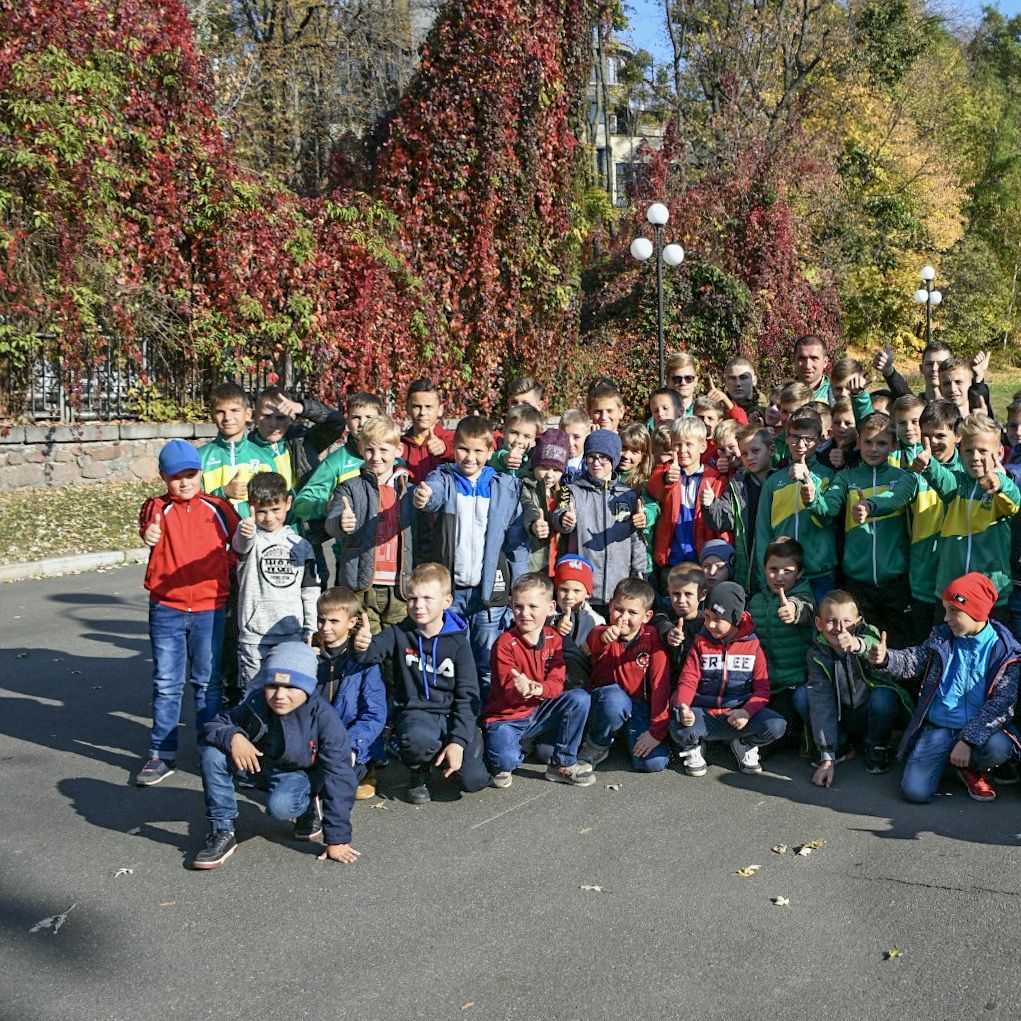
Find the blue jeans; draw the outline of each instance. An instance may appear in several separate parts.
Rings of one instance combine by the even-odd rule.
[[[492,649],[504,629],[506,607],[486,608],[479,586],[471,588],[458,588],[454,590],[451,609],[466,618],[468,622],[470,643],[478,675],[480,694],[480,705],[484,707],[488,698],[491,681],[490,659]]]
[[[781,715],[769,709],[763,709],[751,717],[743,729],[737,730],[728,723],[725,717],[713,715],[698,707],[692,707],[695,721],[691,726],[685,726],[674,716],[670,724],[670,734],[682,753],[693,751],[703,740],[711,742],[739,740],[743,745],[760,747],[778,740],[786,731],[787,723]]]
[[[220,658],[225,618],[225,609],[196,612],[177,610],[150,600],[149,611],[149,629],[153,659],[153,723],[150,742],[150,757],[173,761],[178,750],[178,728],[186,679],[192,685],[196,706],[196,730],[200,745],[203,726],[220,711],[222,696]]]
[[[1008,604],[1008,608],[1011,630],[1015,638],[1021,641],[1021,589],[1016,584],[1009,598]]]
[[[553,738],[554,744],[550,761],[555,767],[576,764],[578,750],[583,736],[590,706],[590,694],[583,689],[569,689],[556,698],[542,701],[529,716],[517,719],[497,721],[486,724],[483,728],[487,763],[492,772],[511,772],[519,766],[525,757],[520,744],[523,740],[534,741],[541,737]]]
[[[613,684],[594,689],[591,693],[591,706],[588,723],[588,740],[597,746],[609,747],[618,731],[626,725],[626,742],[634,770],[641,772],[658,772],[668,767],[670,754],[668,745],[663,741],[647,756],[636,756],[633,750],[636,739],[649,728],[651,710],[646,700],[630,697],[619,685]]]
[[[835,575],[832,572],[813,579],[808,579],[810,587],[811,587],[817,608],[820,604],[824,596],[834,589],[836,585]]]
[[[907,759],[901,783],[902,793],[908,801],[921,804],[931,802],[936,794],[952,748],[959,738],[960,730],[939,726],[925,722]],[[985,771],[1017,757],[1015,746],[1008,736],[1002,732],[993,733],[981,749],[972,748],[969,769]]]

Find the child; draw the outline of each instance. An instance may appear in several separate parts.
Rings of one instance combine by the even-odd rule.
[[[556,559],[554,579],[557,614],[554,627],[564,640],[564,651],[568,674],[567,687],[587,687],[591,668],[591,663],[588,653],[588,637],[594,627],[606,624],[605,619],[594,611],[587,601],[592,594],[593,576],[593,565],[582,557],[571,554]]]
[[[706,774],[707,768],[701,745],[702,741],[728,741],[741,772],[752,774],[762,773],[758,749],[781,738],[786,730],[785,719],[766,707],[770,697],[770,683],[765,658],[750,616],[745,610],[745,593],[735,582],[723,582],[707,597],[704,628],[697,638],[680,674],[674,696],[670,734],[679,748],[686,775],[698,777]]]
[[[523,743],[533,743],[542,737],[553,744],[553,752],[545,776],[550,781],[577,786],[590,786],[596,781],[590,764],[578,762],[578,750],[584,733],[590,700],[588,692],[580,688],[565,690],[566,669],[562,636],[545,622],[554,609],[552,583],[547,574],[532,572],[520,576],[512,586],[511,609],[515,624],[498,638],[492,653],[492,687],[482,718],[487,763],[493,775],[491,784],[499,789],[511,786],[514,771],[524,759]]]
[[[712,436],[714,429],[724,420],[724,411],[723,406],[705,396],[700,396],[695,398],[692,408],[692,414],[702,420],[706,430],[707,436]]]
[[[599,428],[585,440],[585,470],[579,478],[562,489],[559,507],[552,517],[554,530],[567,536],[568,551],[586,557],[594,566],[593,601],[597,612],[606,604],[617,583],[631,574],[640,575],[647,567],[645,548],[640,531],[634,522],[640,507],[637,494],[613,478],[620,460],[622,446],[618,433]]]
[[[319,858],[353,864],[361,854],[351,846],[351,817],[356,781],[349,738],[336,712],[316,691],[316,656],[306,644],[286,642],[276,646],[267,657],[258,678],[261,687],[253,691],[241,705],[212,719],[205,725],[201,759],[203,788],[210,829],[205,845],[193,858],[192,868],[201,870],[219,867],[238,847],[233,828],[238,811],[231,769],[268,774],[267,814],[276,819],[295,820],[294,839],[313,840],[324,837],[327,846]]]
[[[705,572],[695,563],[687,562],[672,566],[667,576],[667,591],[670,602],[670,610],[656,614],[652,621],[668,654],[671,676],[678,676],[696,637],[702,630],[704,618],[701,608],[707,593],[707,581]]]
[[[228,501],[201,493],[202,463],[196,449],[181,439],[170,440],[159,453],[159,470],[168,492],[147,500],[141,508],[139,526],[141,538],[150,551],[144,584],[149,593],[149,628],[153,666],[153,721],[148,758],[134,779],[138,786],[154,786],[174,772],[183,692],[186,678],[195,695],[197,733],[221,708],[220,652],[234,556],[227,547],[240,518]]]
[[[570,449],[570,441],[566,433],[556,429],[550,429],[540,434],[529,458],[530,476],[523,478],[521,500],[524,526],[529,538],[529,571],[538,571],[552,576],[556,557],[558,535],[552,528],[552,515],[558,504],[559,487],[567,466]]]
[[[911,802],[922,803],[933,801],[948,759],[955,766],[971,797],[980,801],[993,800],[997,794],[985,775],[988,770],[1017,759],[1021,741],[1012,720],[1018,693],[1021,647],[1005,626],[989,618],[1000,594],[985,576],[973,571],[952,581],[941,593],[947,622],[934,628],[928,639],[920,646],[899,651],[886,648],[885,633],[869,653],[869,662],[895,678],[920,682],[919,701],[898,750],[898,757],[908,756],[901,783],[903,795]]]
[[[647,486],[653,467],[651,437],[646,427],[639,423],[633,423],[620,430],[622,450],[619,466],[619,478],[622,484],[632,489],[639,497],[639,509],[633,520],[636,528],[640,529],[646,552],[646,566],[642,572],[650,578],[654,569],[652,557],[652,544],[656,519],[659,513],[659,504],[648,494]]]
[[[792,458],[791,450],[788,444],[787,433],[790,421],[795,414],[813,401],[813,391],[806,385],[799,382],[792,382],[783,386],[779,392],[777,406],[779,431],[775,438],[774,466],[786,465]],[[822,440],[822,429],[820,420],[820,432],[817,444]]]
[[[852,593],[834,589],[821,602],[815,621],[816,634],[808,654],[807,684],[795,690],[799,713],[809,721],[820,760],[812,779],[816,786],[832,787],[837,763],[850,757],[853,752],[848,743],[849,736],[863,736],[865,741],[865,769],[871,774],[888,773],[892,762],[891,738],[893,729],[903,711],[911,712],[914,706],[910,696],[885,673],[871,669],[862,660],[879,640],[879,631],[864,622]]]
[[[665,360],[666,383],[679,393],[681,401],[681,411],[677,418],[690,417],[693,413],[694,396],[698,386],[698,370],[694,359],[686,352],[677,352],[668,354]]]
[[[604,377],[595,380],[589,386],[587,398],[587,411],[594,429],[616,433],[620,423],[624,416],[624,407],[623,400],[615,383]]]
[[[774,444],[772,432],[764,427],[749,425],[738,429],[737,438],[741,467],[726,484],[726,488],[718,498],[712,490],[704,490],[702,498],[705,518],[710,528],[718,534],[730,534],[733,538],[732,544],[735,552],[733,577],[749,594],[757,589],[758,578],[753,568],[756,558],[756,517],[764,483],[772,471]]]
[[[452,444],[453,434],[442,425],[443,406],[439,392],[431,381],[424,379],[416,379],[409,386],[405,406],[410,425],[401,438],[401,457],[408,469],[412,482],[416,484],[424,480],[430,472],[442,464],[452,460]]]
[[[847,397],[836,401],[830,410],[831,422],[830,441],[824,448],[817,447],[816,456],[820,463],[834,471],[855,467],[861,462],[857,449],[857,423],[851,402]]]
[[[534,378],[530,376],[512,377],[507,384],[507,410],[510,411],[519,406],[526,404],[532,407],[541,414],[545,413],[544,390],[541,384]]]
[[[237,571],[239,591],[238,677],[245,690],[249,690],[260,670],[262,660],[272,647],[283,642],[310,641],[314,631],[316,604],[320,591],[313,550],[311,544],[284,523],[292,503],[286,480],[276,471],[255,476],[249,484],[249,500],[253,514],[239,523],[233,537],[232,546],[238,557]]]
[[[358,593],[362,609],[368,613],[372,633],[377,634],[383,627],[403,621],[407,617],[406,592],[414,562],[415,550],[412,525],[415,515],[410,474],[406,469],[395,466],[401,447],[400,429],[390,416],[379,415],[362,426],[358,442],[363,461],[358,476],[340,482],[331,501],[325,524],[327,533],[340,540],[337,558],[337,581]]]
[[[453,464],[440,466],[415,488],[413,501],[415,508],[435,516],[434,548],[439,560],[453,576],[453,611],[467,619],[482,697],[488,694],[491,649],[500,632],[513,574],[524,573],[528,552],[520,505],[521,482],[512,475],[502,474],[485,465],[492,448],[492,429],[488,421],[474,415],[461,419],[455,432]]]
[[[252,410],[246,392],[237,383],[227,382],[213,388],[210,398],[211,417],[218,430],[216,439],[200,447],[198,453],[202,467],[202,488],[209,495],[230,501],[232,506],[241,517],[248,517],[247,483],[254,474],[276,470],[273,461],[264,448],[254,443],[247,435],[252,418]]]
[[[559,423],[559,429],[567,435],[570,441],[570,454],[565,471],[563,481],[566,483],[574,480],[583,468],[584,450],[584,441],[592,430],[591,420],[585,412],[572,408],[564,412]]]
[[[682,401],[679,392],[671,387],[664,387],[651,392],[648,401],[649,419],[647,425],[650,431],[682,417],[683,411]]]
[[[707,446],[707,436],[704,423],[694,416],[677,420],[672,427],[671,436],[673,444],[671,462],[655,468],[648,484],[648,492],[660,505],[660,514],[656,524],[653,545],[653,557],[662,578],[666,576],[669,567],[677,563],[696,560],[704,542],[715,536],[703,514],[703,491],[711,488],[715,499],[722,493],[724,483],[714,468],[701,465],[701,457]]]
[[[740,451],[737,438],[738,432],[744,426],[736,420],[728,418],[719,424],[712,432],[712,442],[707,449],[706,460],[711,447],[713,455],[711,462],[722,478],[727,479],[736,472],[740,464]]]
[[[781,537],[764,546],[765,586],[750,599],[748,610],[755,624],[767,661],[771,690],[771,707],[782,715],[791,727],[799,723],[797,689],[806,679],[806,656],[813,637],[812,628],[816,605],[809,584],[803,579],[804,553],[801,545],[793,539]]]
[[[399,625],[391,625],[371,639],[366,615],[352,642],[358,662],[376,664],[391,660],[395,676],[392,733],[402,761],[410,772],[408,796],[412,804],[424,804],[432,800],[428,784],[431,766],[444,767],[445,778],[456,773],[465,792],[475,792],[489,785],[491,778],[482,761],[482,743],[476,727],[479,710],[478,678],[465,619],[452,609],[451,574],[443,565],[429,563],[414,568],[408,587],[408,618]]]
[[[316,641],[319,651],[317,674],[317,692],[335,708],[347,732],[352,752],[352,763],[359,781],[354,800],[365,800],[375,796],[376,780],[372,762],[384,755],[382,735],[387,719],[387,700],[384,682],[379,666],[362,666],[353,659],[350,638],[351,633],[358,625],[359,598],[354,592],[344,585],[323,592],[317,603],[317,630]]]
[[[521,403],[513,407],[505,417],[500,449],[490,457],[488,465],[499,472],[513,474],[520,479],[526,477],[530,474],[529,454],[535,445],[538,436],[544,427],[544,419],[542,413],[529,403]]]
[[[851,357],[844,357],[836,361],[833,366],[830,377],[832,399],[835,401],[851,397],[851,390],[848,384],[851,379],[855,377],[865,378],[866,369],[860,361]]]
[[[699,559],[699,564],[706,577],[707,598],[711,595],[712,589],[719,583],[731,580],[735,562],[735,551],[733,546],[724,540],[718,539],[708,540],[703,546]]]
[[[1012,591],[1008,603],[1009,619],[1014,636],[1021,641],[1021,512],[1011,517],[1011,549],[1010,562],[1012,566]],[[1021,399],[1016,396],[1008,407],[1006,432],[1007,444],[1003,461],[1006,471],[1021,489]]]
[[[670,679],[667,654],[655,629],[650,624],[655,591],[647,582],[634,578],[624,578],[615,588],[610,607],[610,624],[593,628],[587,641],[593,664],[590,681],[591,703],[587,736],[578,757],[595,767],[607,758],[615,735],[626,726],[626,742],[633,769],[640,772],[659,772],[669,764],[669,750],[666,744]]]
[[[765,481],[756,516],[756,548],[763,551],[778,536],[790,536],[799,542],[804,550],[804,567],[817,600],[835,587],[835,571],[837,563],[836,541],[833,529],[825,526],[809,509],[803,498],[802,485],[812,477],[817,493],[826,491],[833,473],[819,464],[813,453],[821,436],[821,422],[814,412],[803,410],[789,420],[787,438],[794,460],[787,469],[775,472]],[[764,580],[763,566],[757,564],[758,585],[761,589]]]
[[[890,455],[890,464],[906,470],[922,448],[921,417],[927,406],[925,401],[912,394],[906,394],[896,399],[892,404],[890,414],[896,431],[897,447]]]

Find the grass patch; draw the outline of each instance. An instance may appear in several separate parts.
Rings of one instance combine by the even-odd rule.
[[[21,491],[0,495],[0,563],[7,564],[75,554],[131,549],[142,546],[138,533],[138,517],[141,504],[148,497],[166,490],[162,481],[149,482],[115,483]]]

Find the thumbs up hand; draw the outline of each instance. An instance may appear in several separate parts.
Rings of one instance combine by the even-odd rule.
[[[850,630],[842,629],[837,633],[836,640],[841,652],[846,653],[853,653],[857,654],[861,649],[861,642]]]
[[[715,498],[715,494],[710,487],[704,486],[701,493],[701,504],[704,510],[712,506]]]
[[[562,515],[561,522],[563,529],[568,532],[573,531],[577,524],[577,516],[574,502],[571,499],[566,512]]]
[[[436,436],[434,430],[430,428],[426,445],[429,453],[436,457],[442,456],[447,448],[442,438]]]
[[[254,518],[250,516],[241,520],[238,527],[238,530],[241,536],[247,539],[254,538],[257,528]]]
[[[531,525],[531,531],[536,538],[542,540],[549,538],[550,530],[549,525],[545,518],[541,516]]]
[[[353,647],[356,652],[363,653],[369,649],[371,642],[371,627],[367,613],[363,611],[356,631],[353,638]]]
[[[888,344],[882,349],[876,352],[873,358],[873,367],[885,377],[889,376],[892,373],[894,365],[894,356],[892,347]]]
[[[515,669],[511,671],[511,678],[513,686],[520,696],[527,698],[532,690],[533,683],[525,674]]]
[[[710,400],[716,403],[722,404],[724,408],[729,410],[733,406],[733,402],[727,394],[717,386],[715,380],[709,376],[709,382],[710,386],[706,396]]]
[[[888,657],[887,632],[883,631],[879,642],[870,649],[868,657],[870,664],[881,667],[885,664]]]
[[[562,615],[555,628],[561,636],[565,637],[570,634],[573,628],[573,617],[571,609],[569,607],[564,610]]]
[[[143,542],[150,547],[155,547],[162,537],[162,530],[161,526],[162,516],[161,512],[157,511],[154,519],[145,529],[142,536]]]
[[[666,474],[666,482],[670,485],[677,483],[680,477],[680,467],[678,461],[676,449],[672,450],[672,458],[669,469]]]
[[[693,726],[695,722],[695,716],[690,707],[684,704],[679,704],[677,707],[680,722],[682,726],[689,727]]]
[[[829,454],[831,467],[835,470],[839,470],[845,466],[845,457],[843,449],[838,444],[831,448]]]
[[[794,624],[796,617],[796,607],[788,600],[784,588],[779,589],[779,596],[780,602],[777,611],[778,619],[785,624]]]
[[[679,647],[683,644],[684,638],[683,629],[681,625],[677,625],[668,631],[666,635],[666,644],[675,648]]]
[[[639,500],[636,511],[632,516],[632,523],[634,528],[639,532],[647,526],[648,520],[644,505]]]
[[[417,509],[421,510],[426,507],[433,494],[431,487],[424,480],[416,487],[413,499],[413,506]]]
[[[795,462],[790,465],[789,472],[789,477],[794,481],[804,483],[809,481],[810,474],[804,453]]]
[[[862,492],[856,489],[852,491],[854,502],[851,511],[851,516],[854,523],[860,525],[865,523],[869,516],[869,505]]]

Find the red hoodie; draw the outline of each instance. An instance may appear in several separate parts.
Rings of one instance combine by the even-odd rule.
[[[634,638],[627,642],[620,639],[608,644],[603,644],[602,637],[607,625],[594,626],[588,637],[588,647],[593,663],[589,684],[590,690],[615,683],[630,696],[640,698],[648,702],[650,709],[649,733],[659,742],[667,738],[670,689],[670,676],[668,655],[655,628],[645,623]]]
[[[174,609],[191,612],[202,612],[225,607],[230,591],[230,573],[236,559],[229,547],[230,540],[241,518],[226,500],[202,493],[189,500],[178,500],[164,494],[145,501],[140,512],[139,529],[140,534],[159,517],[162,536],[151,549],[144,584],[154,601]]]
[[[453,458],[453,434],[438,423],[432,430],[436,437],[444,441],[445,449],[441,455],[432,454],[427,447],[428,436],[420,442],[412,438],[409,432],[401,437],[401,456],[408,468],[412,481],[417,484],[425,480],[430,472],[443,463],[450,462]]]
[[[563,638],[556,630],[548,626],[543,628],[537,645],[533,646],[526,642],[516,624],[497,639],[491,654],[492,686],[481,719],[482,723],[528,718],[538,707],[543,699],[554,699],[563,692],[566,676],[566,665],[563,652]],[[515,669],[544,687],[541,698],[523,698],[513,686],[513,673]]]

